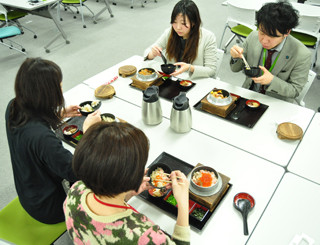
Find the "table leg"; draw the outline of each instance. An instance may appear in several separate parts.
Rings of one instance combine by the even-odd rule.
[[[55,6],[57,4],[53,4],[47,8],[49,16],[54,22],[60,33],[56,36],[44,47],[47,53],[48,53],[51,51],[47,48],[55,41],[56,41],[59,36],[62,35],[66,42],[66,44],[69,44],[70,42],[67,38],[67,36],[61,26],[55,15],[56,14],[52,12],[52,10]]]
[[[108,1],[109,0],[104,0],[104,1],[106,5],[104,8],[93,17],[93,21],[96,25],[97,21],[97,19],[107,8],[110,14],[110,17],[114,17],[112,11],[110,7],[110,5]]]

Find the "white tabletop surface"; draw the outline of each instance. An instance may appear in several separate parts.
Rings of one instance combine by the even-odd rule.
[[[320,184],[320,165],[319,147],[320,125],[320,113],[316,113],[302,140],[293,157],[288,166],[289,171],[306,178],[310,180],[314,181]]]
[[[280,140],[277,136],[276,131],[278,124],[284,122],[292,122],[297,124],[305,131],[311,120],[315,111],[261,94],[214,79],[209,78],[194,80],[196,86],[189,90],[187,94],[192,110],[193,124],[192,128],[239,148],[273,162],[282,166],[286,166],[289,162],[299,142],[299,141]],[[269,107],[257,123],[252,129],[228,121],[222,118],[196,110],[192,107],[199,101],[214,87],[224,89],[248,99],[255,99],[269,106]],[[156,61],[143,61],[142,56],[134,56],[92,77],[83,82],[91,87],[95,88],[108,81],[118,74],[118,68],[124,65],[134,65],[139,69],[143,67],[152,67],[158,70],[160,63]],[[112,83],[116,91],[116,96],[139,106],[141,106],[142,100],[142,92],[129,86],[132,81],[129,77],[125,78],[119,77],[116,81]],[[161,98],[161,105],[164,118],[170,118],[172,106],[172,102]],[[181,77],[186,78],[186,74],[182,74]]]
[[[45,6],[50,5],[58,1],[59,0],[39,0],[39,2],[37,3],[31,3],[27,0],[0,0],[0,3],[4,5],[21,9],[28,10],[33,10],[44,7]]]
[[[266,210],[249,240],[248,245],[267,245],[274,244],[289,245],[293,238],[297,235],[304,233],[315,241],[314,245],[320,244],[320,234],[319,230],[320,224],[320,211],[319,207],[320,199],[320,185],[314,183],[290,173],[286,173]],[[309,243],[302,242],[298,244],[307,244]]]
[[[242,219],[240,214],[233,206],[232,201],[235,194],[239,192],[246,192],[251,194],[256,200],[256,205],[254,209],[250,214],[248,218],[249,231],[252,231],[259,219],[281,178],[284,172],[283,168],[210,137],[193,130],[185,134],[177,134],[170,129],[169,119],[163,118],[163,122],[156,126],[147,126],[142,122],[141,113],[141,108],[118,98],[113,98],[109,100],[103,100],[100,110],[103,114],[109,112],[120,118],[125,120],[144,131],[150,141],[150,150],[147,166],[164,151],[193,165],[200,163],[213,167],[218,171],[230,177],[230,181],[233,185],[208,222],[201,232],[192,229],[191,236],[191,244],[197,244],[204,243],[213,238],[219,244],[243,244],[247,241],[248,237],[243,235]],[[140,198],[135,197],[129,201],[136,209],[145,214],[167,232],[171,234],[176,220],[162,211],[162,210]],[[94,90],[82,84],[64,93],[67,105],[80,103],[87,100],[94,100]]]

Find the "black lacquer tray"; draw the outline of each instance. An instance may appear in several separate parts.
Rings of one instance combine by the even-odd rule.
[[[239,97],[235,103],[236,103],[236,107],[225,117],[221,117],[218,115],[210,113],[204,110],[202,110],[202,106],[201,101],[204,98],[208,96],[208,94],[206,94],[201,100],[194,105],[194,108],[198,110],[209,114],[215,116],[226,119],[226,120],[245,126],[249,128],[253,128],[254,126],[268,108],[270,106],[260,103],[260,104],[259,108],[255,109],[251,109],[246,106],[244,105],[248,99],[240,97]],[[232,118],[232,115],[242,106],[245,106],[242,112],[240,113],[240,117],[236,120]]]
[[[159,85],[155,84],[153,85],[159,86],[159,96],[170,101],[175,97],[181,92],[187,92],[197,84],[193,82],[192,83],[190,86],[184,86],[180,85],[180,81],[182,81],[183,80],[178,78],[176,81],[173,81],[170,76],[167,78],[162,78],[162,83]],[[133,84],[131,82],[130,86],[134,88],[139,89],[131,85]]]
[[[62,131],[64,127],[65,127],[69,125],[74,125],[78,126],[79,130],[82,131],[83,129],[83,123],[86,118],[85,116],[82,116],[78,117],[74,117],[69,119],[58,128],[55,131],[56,136],[65,142],[73,147],[77,147],[76,146],[79,141],[77,139],[73,138],[67,138],[64,136]]]
[[[207,208],[195,201],[190,198],[189,203],[189,221],[190,225],[199,230],[202,230],[205,225],[215,210],[215,208],[212,212]],[[191,165],[190,164],[179,159],[163,151],[148,167],[152,166],[154,164],[162,162],[168,164],[172,170],[179,170],[187,176],[195,166]],[[150,195],[147,191],[145,191],[139,194],[140,197],[155,205],[163,210],[172,216],[177,217],[177,207],[165,201],[172,193],[170,189],[165,196],[161,197],[154,197]],[[192,212],[195,208],[199,208],[205,211],[205,216],[200,220],[193,216]],[[230,188],[229,187],[224,195],[220,200],[217,207],[221,201],[224,197]],[[229,185],[231,187],[230,182]]]

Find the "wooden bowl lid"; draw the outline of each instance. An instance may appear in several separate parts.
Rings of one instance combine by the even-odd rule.
[[[279,124],[277,130],[278,138],[282,139],[297,140],[302,139],[303,134],[303,130],[297,125],[293,123],[287,122]]]
[[[113,86],[111,85],[103,85],[99,86],[99,87],[95,89],[95,96],[96,98],[105,99],[109,99],[113,97],[115,93],[115,90]]]
[[[134,75],[137,71],[137,68],[134,66],[130,65],[126,65],[119,68],[119,75],[123,77]]]

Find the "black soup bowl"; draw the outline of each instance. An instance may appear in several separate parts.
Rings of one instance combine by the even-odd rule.
[[[176,66],[172,64],[162,64],[161,67],[162,72],[164,72],[164,73],[169,75],[169,74],[173,73],[176,69]]]
[[[262,75],[262,72],[260,68],[258,67],[250,67],[250,69],[249,69],[245,67],[244,66],[244,71],[245,75],[249,76],[250,77],[258,77]]]

